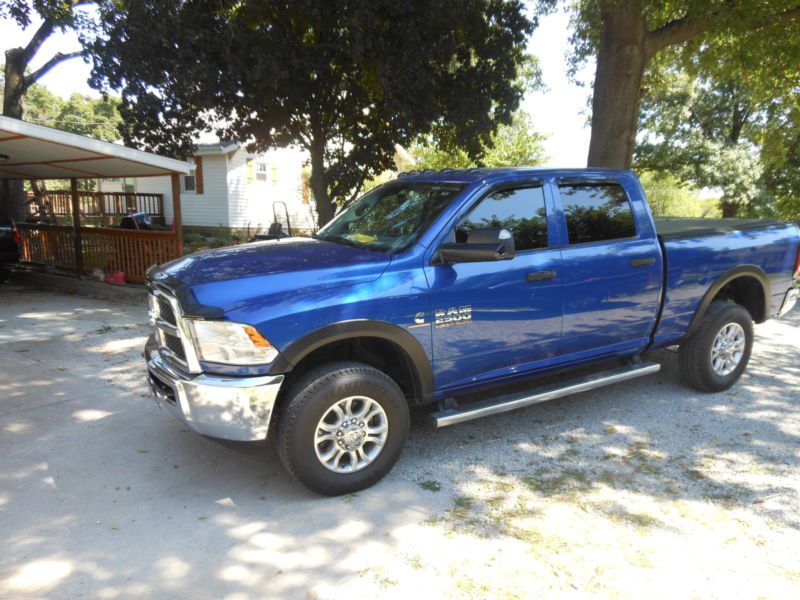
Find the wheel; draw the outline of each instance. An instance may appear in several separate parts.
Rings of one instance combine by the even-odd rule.
[[[728,389],[741,377],[749,361],[753,342],[753,324],[749,312],[742,306],[732,302],[713,302],[704,316],[699,327],[690,338],[681,344],[679,350],[679,365],[681,373],[687,384],[701,391],[716,392]]]
[[[408,405],[403,393],[394,381],[382,372],[363,363],[337,362],[317,368],[298,381],[292,388],[279,416],[278,429],[278,452],[287,470],[306,487],[320,494],[334,496],[355,492],[375,484],[389,472],[400,455],[408,433],[409,421]]]

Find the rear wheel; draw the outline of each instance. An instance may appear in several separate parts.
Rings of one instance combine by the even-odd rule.
[[[730,388],[741,376],[749,362],[753,341],[753,324],[749,312],[742,306],[732,302],[714,302],[710,306],[698,328],[691,337],[680,345],[679,354],[679,364],[682,375],[687,384],[702,391],[717,392]]]
[[[280,457],[287,470],[309,489],[321,494],[334,496],[354,492],[373,485],[391,470],[404,446],[409,424],[408,405],[402,392],[394,381],[382,372],[365,364],[352,362],[337,362],[316,369],[293,385],[278,421],[278,445]]]

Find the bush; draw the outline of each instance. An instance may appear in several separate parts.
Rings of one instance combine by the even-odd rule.
[[[673,176],[657,174],[652,172],[642,172],[639,177],[651,208],[655,216],[715,218],[721,216],[718,198],[710,197],[702,197],[693,189],[678,182]]]

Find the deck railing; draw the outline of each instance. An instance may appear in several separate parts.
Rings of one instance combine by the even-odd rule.
[[[113,192],[79,191],[80,212],[82,216],[118,216],[138,212],[144,212],[156,215],[164,216],[164,203],[163,194],[157,193],[135,193]],[[43,196],[43,200],[49,202],[54,216],[68,216],[72,215],[71,206],[71,191],[56,190],[58,191],[47,191]],[[31,215],[35,210],[35,204],[29,203]],[[28,192],[28,200],[33,199],[33,192]]]
[[[127,282],[143,282],[146,271],[151,265],[164,263],[180,256],[176,234],[172,232],[131,230],[94,227],[80,227],[83,259],[83,271],[88,272],[97,267],[105,272],[124,271]],[[19,224],[21,262],[44,265],[73,270],[76,268],[75,245],[72,227],[67,226],[32,224]]]

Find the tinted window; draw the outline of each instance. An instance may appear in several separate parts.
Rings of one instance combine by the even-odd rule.
[[[456,241],[463,243],[467,241],[468,233],[473,229],[504,227],[513,234],[516,251],[523,251],[548,246],[544,192],[542,187],[533,187],[500,191],[489,195],[478,204],[458,226],[456,230]]]
[[[575,244],[631,237],[636,236],[632,210],[626,194],[619,184],[571,184],[558,186],[565,212],[570,245]]]

